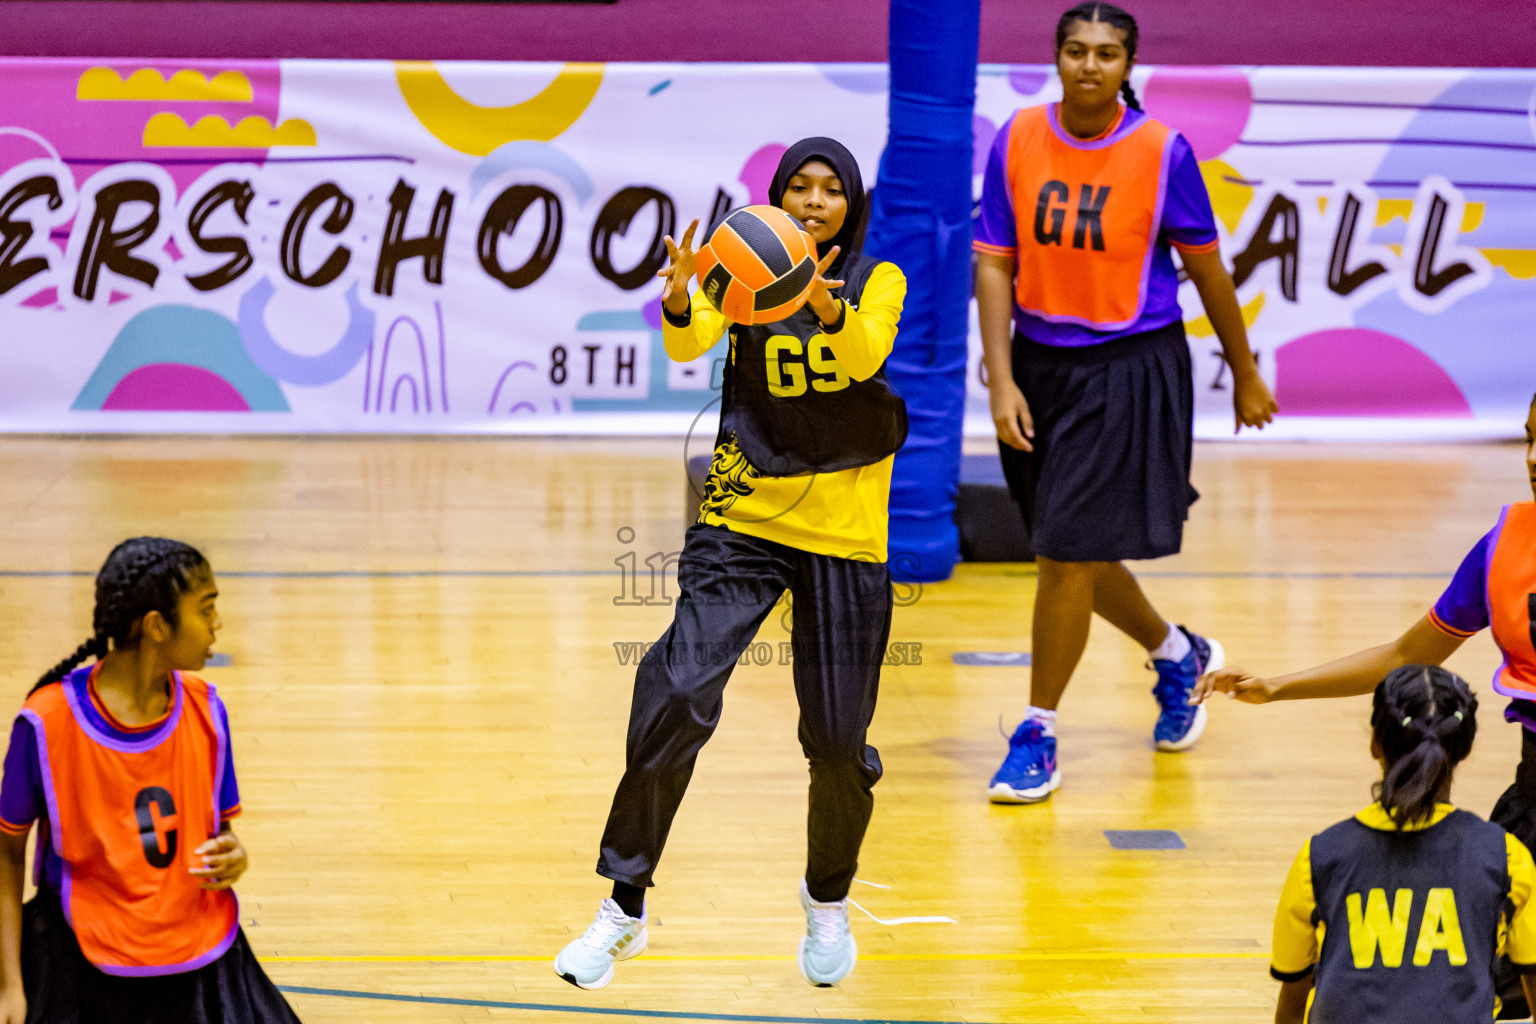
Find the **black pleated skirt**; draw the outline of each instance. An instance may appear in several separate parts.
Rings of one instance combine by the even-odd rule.
[[[1189,506],[1199,497],[1189,480],[1192,451],[1193,388],[1189,350],[1181,321],[1083,349],[1038,344],[1017,333],[1013,341],[1013,376],[1029,404],[1035,427],[1034,452],[1023,452],[999,443],[1008,488],[1021,509],[1035,554],[1059,561],[1112,561],[1155,558],[1179,552]]]
[[[98,970],[83,954],[56,894],[45,886],[23,909],[22,976],[28,1007],[26,1024],[298,1024],[298,1018],[256,961],[241,931],[223,957],[191,972],[151,977],[117,977]]]

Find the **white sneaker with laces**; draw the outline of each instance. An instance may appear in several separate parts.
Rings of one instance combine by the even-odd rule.
[[[628,917],[611,898],[604,898],[596,917],[584,934],[566,945],[554,960],[554,972],[564,980],[583,989],[600,989],[613,979],[615,962],[634,958],[646,949],[648,911],[638,918]]]
[[[797,963],[802,976],[813,985],[825,987],[839,983],[853,968],[857,958],[856,945],[849,926],[847,900],[823,903],[812,899],[803,880],[799,895],[807,917],[806,935],[800,940]]]

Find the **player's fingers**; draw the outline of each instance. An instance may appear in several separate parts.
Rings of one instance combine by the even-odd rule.
[[[1230,691],[1230,685],[1223,687],[1218,679],[1219,672],[1205,673],[1197,680],[1190,697],[1190,703],[1195,704],[1201,703],[1208,697],[1217,692]]]
[[[213,854],[233,849],[236,844],[233,836],[221,834],[210,838],[196,848],[193,853],[200,855]]]
[[[1028,438],[1033,438],[1035,433],[1032,415],[1026,402],[1023,406],[1019,412],[1018,417],[1021,427],[1022,433]]]
[[[1025,434],[1017,417],[1012,415],[995,418],[995,423],[999,439],[1015,449],[1027,451],[1032,450],[1030,443]]]
[[[691,250],[693,239],[699,224],[698,218],[694,218],[684,233],[682,243],[682,248]]]
[[[818,275],[824,272],[828,269],[840,250],[840,246],[834,246],[818,261],[817,268]]]
[[[846,282],[842,280],[824,280],[824,285],[830,290],[842,287]]]

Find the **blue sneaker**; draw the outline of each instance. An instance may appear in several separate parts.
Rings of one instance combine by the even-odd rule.
[[[1009,740],[1009,753],[989,784],[989,796],[992,803],[1017,804],[1044,801],[1061,783],[1061,773],[1057,765],[1055,737],[1046,737],[1041,722],[1026,718],[1019,726]]]
[[[1198,678],[1206,672],[1222,668],[1225,662],[1224,650],[1220,643],[1190,632],[1184,626],[1177,626],[1191,642],[1191,650],[1182,660],[1156,659],[1152,663],[1159,677],[1152,691],[1162,709],[1154,729],[1155,748],[1160,751],[1176,752],[1190,749],[1203,733],[1207,718],[1205,705],[1190,706],[1189,697]]]

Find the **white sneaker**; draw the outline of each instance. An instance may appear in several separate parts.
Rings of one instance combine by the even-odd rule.
[[[849,927],[847,900],[824,903],[812,900],[802,879],[800,898],[807,917],[806,935],[800,940],[797,957],[797,963],[802,976],[813,985],[825,987],[839,983],[853,968],[857,958],[857,948]]]
[[[583,935],[567,944],[554,960],[554,972],[568,982],[584,989],[600,989],[613,979],[615,962],[632,958],[643,952],[647,945],[647,912],[638,918],[628,917],[611,898],[604,898],[595,919]]]

